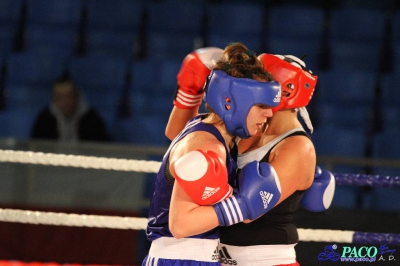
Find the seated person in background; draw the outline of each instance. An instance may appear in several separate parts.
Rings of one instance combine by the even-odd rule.
[[[84,101],[80,91],[74,81],[69,78],[63,77],[58,79],[53,83],[51,101],[49,105],[38,114],[33,124],[30,135],[31,139],[38,139],[57,140],[61,142],[96,141],[106,142],[111,140],[105,123],[98,113]]]

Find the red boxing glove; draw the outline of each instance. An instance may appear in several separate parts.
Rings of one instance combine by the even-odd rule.
[[[176,90],[173,103],[177,107],[183,109],[191,109],[196,108],[201,105],[204,91],[203,88],[207,77],[210,73],[213,67],[213,60],[218,60],[221,58],[223,50],[215,47],[208,47],[204,48],[198,49],[186,56],[182,63],[181,68],[177,76],[177,90]]]
[[[173,174],[176,180],[186,193],[199,205],[212,205],[232,195],[232,188],[228,183],[228,175],[226,165],[219,155],[213,151],[210,150],[206,152],[199,150],[191,151],[180,158],[174,163]]]

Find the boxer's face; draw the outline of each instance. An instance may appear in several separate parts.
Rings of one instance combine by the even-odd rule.
[[[252,136],[253,136],[264,129],[265,124],[267,120],[267,118],[272,116],[272,111],[270,107],[263,105],[255,105],[253,106],[252,106],[247,116],[247,122],[246,120],[247,129],[251,137]]]

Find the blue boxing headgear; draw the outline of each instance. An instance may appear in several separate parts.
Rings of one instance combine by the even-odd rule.
[[[246,138],[250,137],[246,123],[248,114],[252,106],[259,104],[265,105],[271,107],[279,106],[281,93],[281,85],[277,82],[273,81],[265,82],[261,82],[253,79],[233,77],[220,70],[213,70],[207,79],[207,82],[205,86],[205,94],[204,99],[208,104],[222,119],[225,124],[227,130],[231,135]]]

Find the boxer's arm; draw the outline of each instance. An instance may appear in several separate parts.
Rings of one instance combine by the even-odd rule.
[[[180,186],[178,182],[175,182],[172,194],[169,215],[169,227],[171,232],[175,238],[181,238],[195,235],[206,232],[220,225],[218,219],[218,218],[212,205],[205,206],[201,206],[195,203]]]
[[[202,233],[211,230],[219,225],[218,218],[212,205],[201,206],[192,199],[181,186],[177,180],[176,180],[174,184],[171,199],[169,214],[169,225],[172,235],[177,238],[186,237]],[[212,150],[216,152],[222,158],[226,158],[225,147],[210,134],[201,132],[195,132],[190,134],[178,143],[171,152],[170,159],[170,169],[171,173],[177,171],[174,169],[177,160],[178,160],[186,154],[197,149]]]
[[[190,197],[182,188],[178,182],[175,182],[172,194],[170,211],[169,216],[169,225],[171,232],[175,238],[187,237],[206,232],[220,225],[228,226],[238,222],[244,219],[255,218],[271,209],[276,203],[280,196],[279,183],[275,173],[272,167],[265,163],[259,165],[258,162],[254,162],[245,169],[239,178],[239,183],[240,189],[236,191],[234,195],[214,205],[200,206],[194,202]],[[264,192],[269,191],[272,195]]]
[[[165,134],[168,139],[172,141],[183,129],[188,121],[192,118],[199,114],[198,113],[199,108],[186,109],[182,109],[175,106],[174,106],[170,114],[168,122],[165,130]]]
[[[172,110],[165,130],[165,134],[169,140],[173,140],[185,126],[188,120],[194,117],[198,114],[199,107],[201,104],[204,92],[203,89],[207,77],[210,73],[213,66],[213,60],[217,60],[221,58],[223,50],[215,47],[207,47],[198,49],[187,55],[182,62],[181,67],[177,76],[177,86],[174,97],[174,106]]]
[[[316,163],[316,156],[315,149],[310,139],[303,136],[293,136],[288,138],[287,138],[278,144],[271,153],[269,160],[270,164],[273,166],[277,173],[280,181],[282,190],[280,202],[291,196],[295,192],[299,190],[305,190],[310,187],[314,179]]]

